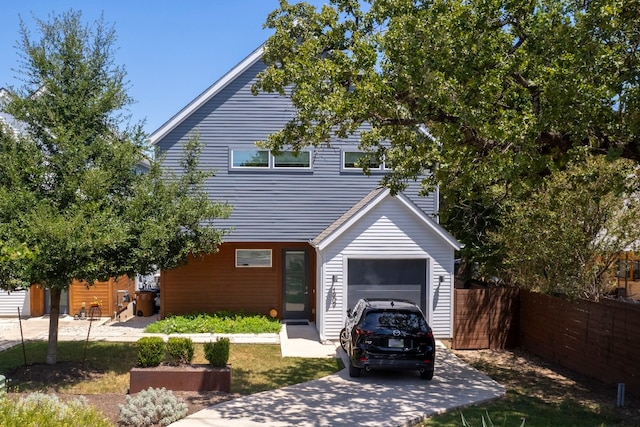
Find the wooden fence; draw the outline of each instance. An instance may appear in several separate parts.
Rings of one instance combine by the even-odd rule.
[[[640,304],[635,304],[606,300],[597,303],[586,301],[576,301],[572,302],[536,293],[521,291],[520,296],[520,345],[526,350],[538,355],[544,359],[611,384],[624,383],[629,391],[640,393]]]
[[[519,288],[488,288],[486,289],[455,289],[454,300],[455,305],[454,314],[454,330],[452,342],[452,348],[460,350],[465,349],[496,349],[513,347],[518,345],[519,322]]]

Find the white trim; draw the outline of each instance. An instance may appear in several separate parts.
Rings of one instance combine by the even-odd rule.
[[[387,197],[390,196],[390,189],[385,189],[368,203],[359,211],[333,231],[325,238],[317,244],[317,249],[324,250],[333,242],[343,233],[359,221]],[[463,247],[458,241],[445,230],[434,220],[426,215],[412,202],[408,198],[402,194],[394,196],[430,229],[439,236],[455,250],[459,250]]]
[[[249,55],[245,59],[192,101],[185,107],[150,135],[149,140],[152,145],[154,145],[176,127],[222,90],[231,82],[262,58],[264,50],[264,45],[262,45]]]
[[[273,254],[271,249],[259,249],[237,248],[235,251],[235,268],[271,268],[273,265]],[[268,253],[268,265],[259,263],[257,264],[247,263],[239,265],[238,261],[239,257],[238,255],[241,251],[244,252],[261,252]],[[251,258],[254,259],[260,259],[258,258]]]

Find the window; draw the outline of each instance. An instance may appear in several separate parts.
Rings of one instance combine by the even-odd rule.
[[[292,151],[282,151],[279,155],[274,155],[268,150],[250,150],[232,149],[230,152],[230,167],[233,169],[309,169],[311,168],[311,151],[302,151],[296,154]]]
[[[269,249],[236,249],[236,267],[272,267],[272,251]]]
[[[291,151],[284,151],[279,154],[274,156],[274,168],[310,168],[310,151],[303,151],[296,154]]]
[[[364,161],[364,157],[368,154],[362,152],[354,151],[343,151],[343,169],[356,169],[361,170],[362,166],[361,162]],[[376,170],[382,170],[386,169],[384,163],[380,163],[373,159],[369,159],[369,169],[373,171]]]
[[[234,168],[269,168],[269,150],[231,150],[231,166]]]

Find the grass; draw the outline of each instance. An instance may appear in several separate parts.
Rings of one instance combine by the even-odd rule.
[[[564,402],[551,404],[540,399],[512,391],[508,391],[505,397],[497,401],[480,405],[474,406],[432,417],[420,424],[420,426],[439,427],[462,426],[460,413],[463,413],[470,426],[483,426],[482,418],[489,415],[495,426],[520,426],[524,417],[526,427],[573,426],[588,426],[592,427],[619,426],[624,425],[616,414],[598,413],[568,398]]]
[[[233,369],[231,389],[232,393],[249,394],[282,387],[322,377],[341,370],[344,364],[338,359],[281,358],[279,345],[253,344],[231,344],[229,363]],[[25,383],[8,382],[9,392],[34,392],[54,386],[58,392],[80,394],[126,393],[129,383],[129,370],[136,365],[136,347],[129,343],[89,342],[86,352],[86,363],[81,374],[72,372],[68,377],[60,378],[57,384],[49,384],[37,378]],[[65,362],[82,363],[85,346],[85,342],[58,342],[58,355],[59,365]],[[0,373],[6,376],[12,369],[23,365],[22,347],[18,346],[0,353]],[[46,360],[47,342],[31,342],[26,344],[27,360],[29,364],[42,363]],[[207,364],[204,356],[203,345],[196,343],[193,364]]]
[[[506,396],[495,401],[469,407],[432,417],[418,425],[422,427],[462,426],[461,412],[470,426],[483,426],[483,416],[486,420],[488,415],[495,426],[516,427],[521,425],[524,417],[525,427],[550,426],[576,426],[605,427],[637,425],[638,420],[629,420],[624,411],[617,410],[612,404],[602,404],[605,398],[601,397],[602,385],[585,382],[577,377],[568,377],[524,353],[492,352],[488,351],[477,358],[460,356],[477,369],[483,372],[507,388]]]

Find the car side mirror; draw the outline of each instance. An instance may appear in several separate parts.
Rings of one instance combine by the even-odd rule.
[[[347,309],[346,312],[348,317],[351,317],[352,315],[352,311],[351,309]]]

